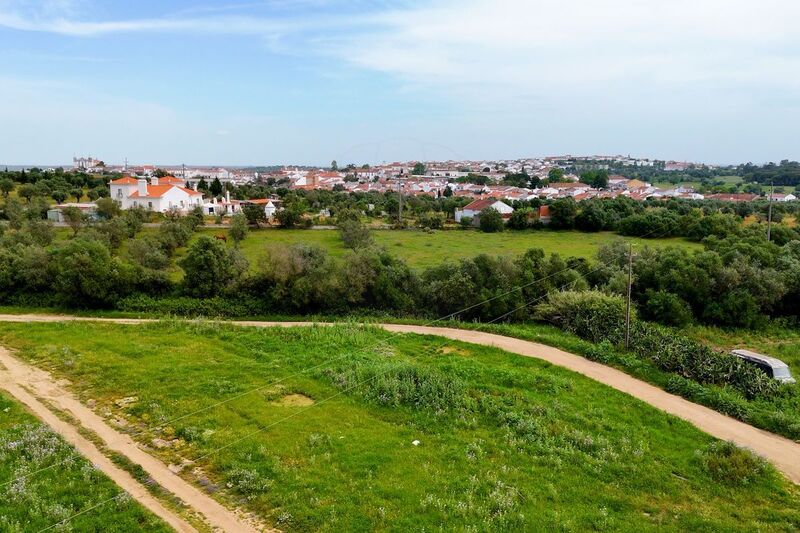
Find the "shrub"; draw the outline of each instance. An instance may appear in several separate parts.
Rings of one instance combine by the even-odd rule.
[[[206,236],[202,236],[191,245],[186,255],[179,263],[185,272],[184,285],[189,295],[200,297],[208,297],[217,295],[236,282],[247,269],[247,262],[238,250],[228,248],[221,242]]]
[[[740,486],[756,483],[764,479],[769,470],[764,460],[745,449],[739,447],[731,442],[713,442],[705,450],[698,452],[698,456],[705,471],[715,480],[730,485]]]
[[[335,370],[326,370],[325,373],[337,387],[343,390],[353,389],[355,385],[361,383],[357,390],[367,399],[381,405],[393,407],[408,406],[418,409],[428,409],[438,412],[462,408],[466,403],[467,396],[465,385],[459,379],[432,369],[404,363],[368,364],[359,363]]]
[[[580,292],[566,291],[551,293],[544,302],[536,306],[535,313],[536,318],[550,323],[566,331],[595,342],[608,338],[614,341],[618,340],[624,327],[626,311],[625,301],[622,297],[605,294],[598,291],[586,291]]]
[[[489,233],[494,232],[502,232],[504,228],[504,223],[501,214],[496,210],[492,208],[486,208],[480,212],[479,219],[479,226],[481,231]]]
[[[472,227],[473,225],[473,218],[471,217],[465,216],[460,219],[459,224],[461,229],[468,229]]]
[[[345,247],[352,249],[356,249],[368,247],[372,244],[372,237],[368,228],[358,220],[347,218],[337,224]]]

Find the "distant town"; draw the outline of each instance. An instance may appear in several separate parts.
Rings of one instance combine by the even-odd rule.
[[[572,156],[567,155],[509,160],[399,162],[340,166],[335,160],[326,168],[303,166],[240,167],[163,166],[148,164],[108,164],[94,157],[77,157],[73,159],[73,170],[91,173],[118,174],[128,177],[152,178],[157,172],[170,177],[174,183],[196,191],[198,187],[217,179],[223,185],[240,185],[260,183],[292,190],[326,190],[357,193],[377,193],[394,192],[409,196],[451,196],[479,199],[519,200],[572,198],[577,201],[593,198],[613,198],[624,196],[640,202],[650,198],[717,199],[727,201],[752,201],[767,192],[753,188],[743,191],[710,187],[700,188],[684,183],[697,176],[704,178],[723,175],[729,170],[732,175],[739,168],[680,161],[664,161],[617,155]],[[791,201],[797,199],[792,191],[774,193],[773,201]]]

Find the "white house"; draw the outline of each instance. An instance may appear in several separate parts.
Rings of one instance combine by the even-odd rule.
[[[780,193],[774,193],[771,195],[772,201],[781,202],[789,202],[797,200],[797,196],[790,193],[786,194]]]
[[[266,198],[264,199],[255,199],[247,200],[246,203],[258,205],[263,207],[265,215],[268,220],[272,219],[277,211],[281,209],[281,200],[272,198]]]
[[[492,208],[498,211],[502,216],[507,217],[515,210],[510,206],[501,201],[494,198],[475,200],[463,208],[455,211],[455,219],[458,224],[463,217],[469,217],[476,220],[481,211],[488,208]]]
[[[123,177],[110,183],[110,193],[112,198],[120,203],[122,209],[128,209],[139,207],[162,213],[170,211],[188,211],[198,206],[203,207],[203,197],[200,192],[183,187],[183,182],[173,177],[159,178],[153,177],[148,184],[148,179],[142,178]]]

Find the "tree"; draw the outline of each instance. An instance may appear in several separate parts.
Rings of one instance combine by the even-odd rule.
[[[212,196],[216,197],[222,194],[223,190],[222,184],[218,177],[215,177],[211,184],[209,188],[209,192],[210,192]]]
[[[121,263],[111,256],[109,249],[101,241],[81,238],[71,241],[56,252],[53,263],[55,270],[54,289],[69,305],[94,307],[110,305],[120,296],[128,292],[131,287],[131,267]]]
[[[548,179],[551,183],[563,181],[565,175],[564,170],[559,167],[554,167],[549,170],[548,175]]]
[[[514,211],[511,215],[507,224],[510,229],[521,230],[527,229],[531,227],[531,218],[533,210],[529,208],[522,208]]]
[[[608,171],[604,169],[599,170],[591,170],[581,173],[580,177],[582,182],[592,186],[593,188],[600,189],[604,189],[608,187]]]
[[[453,196],[453,191],[449,185],[447,186],[446,186],[444,190],[443,195],[446,198],[448,198]]]
[[[479,226],[481,231],[489,233],[496,232],[502,232],[504,228],[504,224],[502,216],[498,211],[490,207],[481,211],[479,217]]]
[[[209,188],[208,184],[204,178],[201,178],[198,182],[198,190],[208,191],[210,189]]]
[[[578,207],[573,198],[565,198],[554,201],[550,206],[551,220],[551,227],[558,229],[572,229],[575,225],[575,221],[578,211]]]
[[[57,203],[63,203],[66,199],[68,197],[68,193],[62,189],[57,189],[52,191],[51,196],[56,202]]]
[[[424,164],[420,162],[417,162],[414,166],[412,172],[413,175],[424,175],[426,172],[426,168]]]
[[[111,198],[101,198],[103,199],[98,199],[96,203],[98,216],[106,220],[110,220],[120,215],[121,209],[118,202]]]
[[[207,236],[200,236],[190,247],[185,257],[178,263],[185,272],[184,283],[185,289],[190,295],[202,298],[216,296],[235,283],[247,268],[247,262],[238,250],[228,248],[220,241]]]
[[[19,187],[17,192],[19,197],[23,198],[29,201],[36,193],[34,186],[30,184],[26,183]]]
[[[83,226],[86,220],[84,213],[77,207],[70,206],[62,209],[62,215],[65,221],[72,230],[73,232],[73,237],[75,237]]]
[[[336,160],[333,160],[330,167],[332,171],[338,171],[338,164]]]
[[[372,244],[372,237],[368,228],[358,220],[346,219],[338,223],[341,236],[345,247],[355,250],[368,247]]]
[[[418,224],[420,228],[433,230],[436,229],[443,229],[446,217],[444,213],[433,211],[429,211],[424,213],[418,217]]]
[[[0,190],[5,198],[8,198],[10,192],[14,190],[15,185],[12,179],[6,178],[0,179]]]
[[[239,243],[246,238],[248,231],[248,224],[247,217],[242,213],[237,213],[232,218],[229,233],[234,243],[234,245],[238,247]]]
[[[248,224],[259,227],[262,222],[266,224],[267,220],[265,209],[260,205],[254,204],[243,204],[242,211],[247,220]]]
[[[303,210],[298,204],[294,204],[276,212],[276,218],[282,228],[292,228],[299,224],[302,219]]]

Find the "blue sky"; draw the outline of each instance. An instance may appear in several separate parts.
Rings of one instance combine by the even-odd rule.
[[[94,155],[109,161],[204,164],[345,163],[415,159],[508,158],[537,155],[614,153],[722,163],[800,158],[796,129],[800,116],[800,3],[793,0],[444,0],[331,0],[199,1],[0,0],[0,164],[67,163],[74,154]]]

